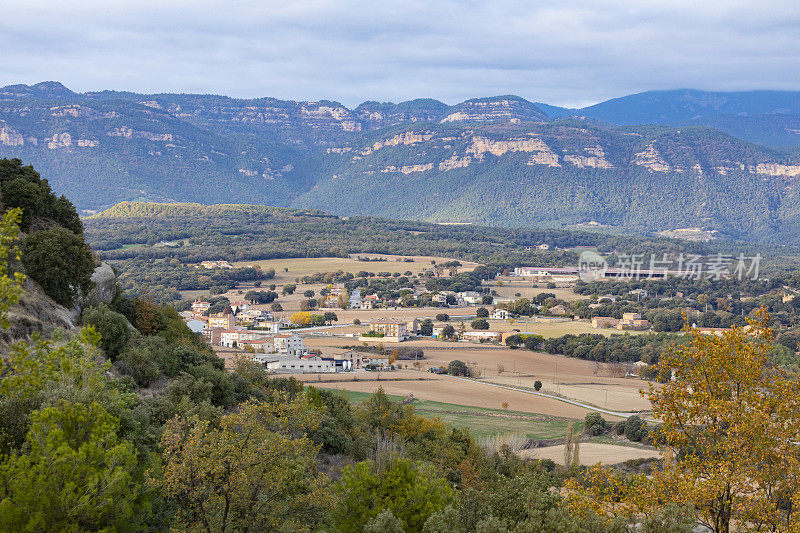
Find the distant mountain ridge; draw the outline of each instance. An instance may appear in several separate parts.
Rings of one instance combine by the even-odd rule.
[[[636,125],[655,124],[676,126],[701,125],[713,127],[744,140],[773,147],[800,145],[800,91],[772,91],[716,92],[687,89],[662,91],[651,91],[620,97],[579,109],[571,109],[537,103],[551,119],[569,116],[580,116],[619,125]]]
[[[262,98],[244,100],[215,95],[171,94],[148,95],[109,91],[78,94],[56,82],[0,87],[0,157],[17,157],[35,165],[59,193],[67,194],[82,210],[99,210],[123,201],[183,202],[233,204],[244,203],[318,209],[338,215],[374,215],[442,222],[461,222],[513,226],[579,226],[593,223],[649,233],[697,226],[731,237],[776,242],[800,242],[798,187],[800,176],[800,148],[776,149],[744,141],[729,130],[743,129],[773,138],[800,141],[800,123],[794,131],[800,93],[706,93],[699,91],[664,91],[632,95],[576,111],[535,103],[513,95],[471,99],[452,106],[426,98],[399,103],[365,102],[352,109],[333,101],[304,102]]]

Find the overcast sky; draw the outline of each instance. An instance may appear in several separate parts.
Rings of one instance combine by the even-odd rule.
[[[800,89],[800,1],[633,0],[607,1],[556,0],[551,2],[496,0],[450,1],[246,0],[185,1],[181,0],[87,1],[2,0],[0,31],[0,85],[56,80],[77,91],[112,89],[146,92],[189,92],[225,94],[238,97],[270,96],[298,100],[331,99],[352,106],[365,100],[400,101],[426,96],[452,104],[471,97],[511,94],[559,105],[580,106],[639,91],[688,87],[713,90]]]

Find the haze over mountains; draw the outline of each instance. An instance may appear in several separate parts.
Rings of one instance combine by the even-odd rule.
[[[566,226],[596,223],[647,232],[699,227],[737,238],[770,242],[800,242],[798,188],[800,168],[800,92],[715,93],[687,90],[649,92],[623,97],[578,110],[533,103],[514,95],[474,99],[451,106],[428,98],[395,104],[366,102],[351,110],[334,101],[300,102],[264,98],[244,100],[212,95],[157,94],[149,95],[110,91],[76,94],[57,82],[0,88],[0,157],[18,157],[40,170],[58,192],[69,196],[81,210],[98,210],[124,200],[184,201],[206,203],[249,203],[316,208],[340,215],[374,215],[442,222],[467,222],[513,226]]]

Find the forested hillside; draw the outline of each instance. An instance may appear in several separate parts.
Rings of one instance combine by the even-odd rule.
[[[415,100],[398,104],[367,102],[351,110],[336,102],[296,102],[269,98],[240,100],[220,96],[171,94],[145,95],[120,92],[75,93],[56,82],[0,88],[0,156],[14,156],[35,165],[50,178],[54,190],[68,195],[81,210],[95,211],[125,200],[211,203],[251,203],[319,209],[338,215],[378,215],[439,222],[468,222],[504,226],[565,226],[593,224],[642,233],[689,228],[715,230],[724,236],[776,243],[797,242],[797,181],[800,177],[800,152],[755,145],[704,126],[708,124],[747,139],[760,140],[732,130],[754,128],[776,141],[795,134],[793,93],[731,95],[715,99],[707,94],[640,95],[596,106],[597,118],[616,118],[620,123],[649,121],[667,125],[615,126],[586,117],[550,118],[571,112],[534,104],[516,96],[473,99],[451,106],[432,100]]]

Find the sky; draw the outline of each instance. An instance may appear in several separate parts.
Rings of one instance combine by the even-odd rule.
[[[167,92],[210,93],[249,98],[266,96],[296,100],[335,100],[351,107],[368,100],[397,102],[417,98],[435,98],[450,104],[476,97],[515,94],[530,100],[575,108],[627,94],[656,89],[693,88],[711,90],[800,89],[800,1],[664,0],[449,1],[249,0],[186,1],[182,0],[90,1],[3,0],[0,26],[0,85],[56,80],[77,92],[110,89],[148,93]]]

